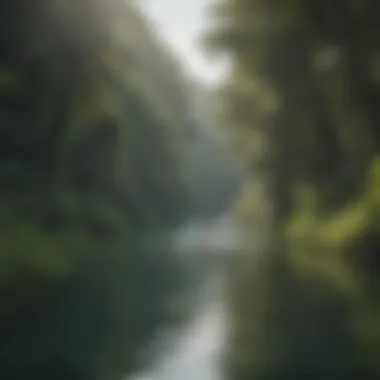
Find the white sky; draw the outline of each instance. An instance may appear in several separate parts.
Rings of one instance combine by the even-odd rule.
[[[210,84],[217,83],[223,75],[225,65],[220,62],[216,63],[211,62],[204,56],[199,47],[199,40],[205,27],[207,27],[208,22],[206,14],[211,2],[210,0],[140,0],[143,5],[143,9],[153,21],[158,31],[162,36],[174,50],[181,60],[186,71],[203,81]]]

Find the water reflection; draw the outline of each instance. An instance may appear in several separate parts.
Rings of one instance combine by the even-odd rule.
[[[164,331],[155,344],[155,359],[149,371],[129,379],[134,380],[222,380],[221,367],[221,360],[225,343],[226,321],[224,307],[223,291],[228,275],[224,265],[215,265],[219,261],[224,262],[226,255],[234,255],[233,245],[234,235],[234,228],[226,219],[211,222],[194,222],[178,233],[177,240],[177,249],[183,254],[193,257],[198,264],[195,269],[204,266],[205,259],[212,249],[213,256],[218,258],[208,262],[208,269],[204,272],[204,276],[198,278],[200,284],[192,288],[192,294],[196,300],[194,308],[196,309],[188,324],[179,331]]]
[[[171,337],[174,341],[173,344],[163,356],[159,357],[152,370],[132,379],[135,380],[191,380],[197,379],[202,380],[218,380],[221,378],[220,369],[220,360],[223,349],[224,343],[225,321],[222,300],[216,298],[217,294],[212,294],[215,299],[211,300],[204,299],[204,305],[200,305],[199,310],[196,316],[191,322],[179,335],[179,337]],[[168,336],[161,338],[167,340]],[[214,286],[214,284],[208,284],[208,286]]]

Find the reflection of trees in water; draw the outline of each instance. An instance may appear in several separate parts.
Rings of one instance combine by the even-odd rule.
[[[178,379],[221,380],[221,376],[223,355],[225,340],[225,322],[223,295],[223,287],[226,280],[223,276],[214,275],[202,284],[200,296],[198,302],[195,306],[196,310],[193,316],[187,325],[182,329],[174,331],[172,337],[163,335],[164,346],[166,350],[160,352],[151,370],[145,374],[131,380],[180,380]],[[165,339],[170,339],[170,343],[165,342]]]
[[[210,277],[221,274],[227,275],[233,271],[239,254],[241,241],[239,240],[237,227],[231,218],[222,217],[217,219],[197,220],[180,229],[176,238],[176,248],[187,264],[188,272],[194,286],[198,288],[202,284]]]

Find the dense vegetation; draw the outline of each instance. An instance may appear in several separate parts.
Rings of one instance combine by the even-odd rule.
[[[376,378],[380,375],[379,361],[380,345],[378,320],[380,304],[377,292],[379,263],[379,136],[379,26],[377,18],[380,4],[377,0],[357,1],[352,0],[332,1],[220,0],[214,11],[217,25],[208,38],[209,45],[217,51],[227,52],[232,58],[232,67],[229,79],[221,92],[222,118],[230,128],[231,141],[250,170],[252,178],[238,206],[241,219],[258,236],[255,248],[245,254],[233,285],[230,305],[233,326],[227,371],[231,379],[283,379],[301,375],[306,378],[335,379],[341,376],[352,379],[367,375]]]
[[[1,2],[0,10],[1,27],[0,106],[0,200],[1,210],[0,289],[2,304],[0,323],[0,379],[117,379],[139,366],[147,355],[141,350],[157,328],[174,317],[169,311],[171,297],[182,285],[183,276],[175,255],[165,245],[147,244],[152,237],[178,225],[186,215],[187,205],[183,179],[184,156],[181,152],[191,128],[185,99],[169,65],[168,54],[158,49],[151,33],[138,13],[123,1],[71,0],[13,0]],[[156,67],[145,65],[148,51]],[[177,106],[171,106],[174,98]]]

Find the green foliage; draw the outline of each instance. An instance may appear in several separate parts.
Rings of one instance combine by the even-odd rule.
[[[275,242],[269,245],[256,244],[245,257],[251,257],[238,275],[231,305],[233,322],[237,329],[232,334],[232,351],[231,379],[285,378],[297,374],[320,378],[355,378],[366,375],[378,378],[379,338],[377,325],[379,300],[376,294],[379,265],[379,217],[378,194],[379,114],[378,45],[379,27],[374,13],[380,8],[377,1],[296,1],[228,0],[218,2],[216,13],[217,24],[208,42],[215,51],[230,54],[233,62],[228,83],[225,87],[222,114],[231,131],[231,139],[252,173],[253,185],[247,188],[244,221],[259,237],[265,234],[265,241]],[[295,319],[300,323],[289,323]],[[334,346],[334,352],[327,351]]]
[[[181,86],[170,76],[156,86],[160,76],[144,64],[157,54],[166,57],[166,53],[152,42],[153,37],[136,11],[122,1],[99,2],[94,0],[68,1],[17,1],[3,1],[0,11],[1,64],[0,81],[2,100],[0,107],[0,204],[2,210],[0,236],[0,292],[4,312],[0,318],[0,378],[83,379],[118,379],[144,363],[138,355],[139,350],[146,347],[158,327],[177,318],[167,311],[175,291],[181,289],[182,270],[178,259],[169,248],[147,248],[144,244],[153,233],[165,235],[168,229],[180,223],[187,209],[182,174],[184,158],[181,151],[188,122],[187,115],[178,114],[169,101],[178,94],[186,110],[186,101],[181,94]],[[127,39],[119,39],[120,30],[127,35],[140,34],[144,58]],[[170,95],[152,99],[151,93],[171,87],[176,88]]]

